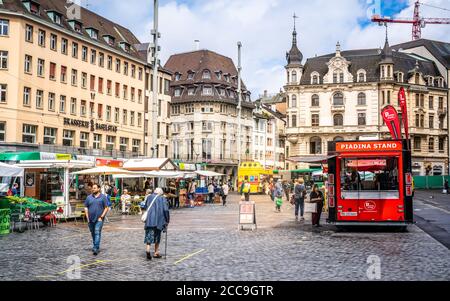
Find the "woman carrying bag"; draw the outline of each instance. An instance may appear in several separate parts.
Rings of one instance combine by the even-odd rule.
[[[276,182],[274,196],[276,206],[276,210],[277,212],[281,212],[281,207],[283,203],[283,198],[282,200],[283,193],[283,189],[282,180],[280,179]]]
[[[312,192],[310,194],[310,202],[312,203],[316,203],[316,212],[312,214],[312,225],[317,227],[321,227],[320,223],[320,219],[322,211],[324,204],[324,198],[323,194],[319,189],[318,185],[314,184]]]
[[[145,225],[145,237],[144,242],[146,246],[147,259],[151,260],[152,258],[150,251],[151,244],[155,244],[155,252],[153,257],[158,258],[162,257],[159,253],[159,247],[161,239],[161,232],[168,226],[170,219],[168,202],[163,195],[163,190],[160,188],[156,188],[154,193],[146,198],[144,209],[147,210],[142,214],[141,220]]]

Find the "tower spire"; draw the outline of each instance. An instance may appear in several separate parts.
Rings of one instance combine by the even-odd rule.
[[[294,23],[293,36],[293,40],[292,44],[295,45],[297,45],[297,40],[296,25],[296,19],[299,17],[295,15],[297,14],[294,13],[293,17]]]

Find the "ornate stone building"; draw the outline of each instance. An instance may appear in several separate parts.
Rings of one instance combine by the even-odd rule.
[[[208,169],[225,174],[233,180],[237,177],[238,108],[238,95],[237,90],[238,86],[237,71],[232,59],[208,50],[199,50],[191,52],[172,55],[164,66],[173,73],[170,89],[172,97],[171,112],[171,158],[182,162],[195,163],[206,163]],[[242,106],[241,125],[242,131],[241,160],[252,160],[253,109],[255,105],[250,102],[250,93],[242,82]]]
[[[430,167],[438,174],[442,174],[446,169],[446,160],[448,152],[447,142],[447,96],[446,83],[434,62],[421,56],[392,51],[387,40],[383,49],[373,49],[342,51],[338,42],[335,53],[308,59],[303,66],[302,61],[303,56],[297,46],[296,33],[294,29],[292,49],[287,53],[287,82],[285,89],[287,96],[287,136],[288,144],[286,150],[286,157],[310,157],[327,154],[327,141],[340,140],[378,139],[390,136],[387,128],[383,123],[380,112],[385,105],[391,104],[400,112],[397,100],[397,95],[400,87],[404,87],[407,92],[409,124],[413,148],[414,174],[425,174]],[[302,167],[310,167],[310,164],[298,163],[294,161],[289,163],[289,168]]]

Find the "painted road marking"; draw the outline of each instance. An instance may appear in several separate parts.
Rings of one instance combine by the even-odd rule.
[[[174,263],[176,265],[181,262],[200,253],[206,250],[204,249],[202,249],[194,253],[188,255],[179,260]]]

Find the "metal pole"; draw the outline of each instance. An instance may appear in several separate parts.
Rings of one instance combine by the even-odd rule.
[[[238,50],[238,105],[237,110],[238,108],[238,143],[237,147],[238,157],[238,168],[239,168],[241,161],[241,145],[242,141],[241,137],[242,133],[241,128],[241,119],[242,109],[241,104],[242,100],[241,87],[241,49],[242,45],[241,42],[237,42]],[[238,182],[239,184],[239,180],[238,178]]]
[[[154,21],[152,33],[153,39],[153,44],[149,46],[152,52],[151,63],[153,70],[153,87],[152,110],[152,157],[156,158],[157,154],[156,149],[157,151],[157,123],[158,101],[158,55],[159,51],[158,40],[160,36],[158,29],[158,0],[154,0]]]

